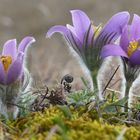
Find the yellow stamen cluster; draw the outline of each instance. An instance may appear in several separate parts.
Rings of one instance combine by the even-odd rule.
[[[94,37],[96,38],[99,34],[102,28],[101,25],[95,26],[92,24],[92,26],[94,33]]]
[[[7,72],[10,64],[12,63],[12,59],[11,56],[0,56],[0,61],[2,62],[5,72]]]
[[[130,41],[127,52],[128,56],[132,56],[130,55],[138,48],[140,48],[140,46],[138,42],[134,40],[133,40],[131,41]]]

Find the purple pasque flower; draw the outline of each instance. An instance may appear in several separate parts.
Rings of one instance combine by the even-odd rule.
[[[95,62],[97,65],[98,61],[98,57],[100,49],[105,45],[114,42],[122,32],[122,30],[127,23],[128,23],[129,17],[129,13],[127,12],[120,12],[113,16],[101,30],[101,26],[96,27],[92,25],[92,23],[88,17],[83,11],[79,10],[72,10],[71,12],[72,18],[73,26],[72,26],[68,24],[66,26],[58,25],[54,26],[49,29],[47,33],[47,37],[51,37],[53,34],[57,32],[62,34],[65,38],[69,44],[79,55],[85,63],[87,67],[92,71],[95,66]]]
[[[33,37],[27,36],[21,41],[17,49],[17,44],[16,39],[13,39],[9,40],[4,44],[1,56],[0,57],[0,84],[5,85],[9,85],[13,83],[17,80],[22,77],[23,72],[23,68],[24,56],[25,50],[31,43],[35,42],[35,39]]]
[[[131,25],[126,25],[124,28],[121,36],[119,45],[114,45],[112,44],[104,46],[101,52],[101,57],[104,58],[108,56],[120,56],[124,57],[126,61],[127,61],[129,65],[133,67],[136,66],[140,66],[140,17],[138,15],[134,14],[134,15]]]

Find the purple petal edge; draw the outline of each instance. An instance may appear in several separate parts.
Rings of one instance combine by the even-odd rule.
[[[136,40],[140,38],[140,17],[137,15],[135,13],[132,21],[132,24],[130,26],[130,40],[135,39]]]
[[[2,54],[3,55],[8,55],[12,57],[12,61],[14,61],[16,59],[17,55],[17,49],[16,45],[17,45],[16,39],[12,39],[7,41],[6,41],[3,47]]]
[[[59,33],[65,36],[66,38],[69,33],[69,30],[64,26],[60,25],[56,25],[56,26],[51,27],[48,31],[46,35],[47,38],[49,38],[55,33]]]
[[[11,64],[9,68],[7,73],[6,84],[10,84],[16,81],[20,76],[22,72],[23,66],[23,61],[24,53],[23,52],[19,52],[19,53],[16,60]]]
[[[123,28],[126,24],[127,25],[128,22],[130,17],[129,13],[126,11],[122,11],[124,12],[120,12],[116,14],[113,16],[112,17],[106,24],[103,28],[102,31],[103,33],[103,31],[106,32],[111,32],[109,33],[114,32],[118,32],[119,34],[122,33]]]
[[[126,54],[122,48],[118,45],[112,44],[108,44],[110,45],[106,45],[102,48],[101,53],[101,58],[104,58],[110,56],[122,56],[128,58],[127,54]]]
[[[0,61],[0,84],[4,84],[5,86],[6,82],[6,74],[3,67],[2,63]]]
[[[133,52],[129,58],[130,63],[133,65],[140,65],[140,49],[139,48],[137,49]]]
[[[18,52],[21,52],[19,51],[24,52],[26,48],[27,48],[33,43],[36,41],[34,37],[30,36],[26,36],[28,37],[23,38],[18,47]]]
[[[91,24],[91,22],[89,18],[86,14],[86,13],[81,10],[72,10],[70,11],[72,16],[73,26],[75,30],[77,38],[83,43],[83,42],[85,35],[85,34],[88,30]],[[89,34],[89,38],[92,38],[93,32],[93,30],[90,30]]]
[[[128,26],[125,26],[122,33],[120,40],[120,45],[125,52],[127,52],[127,51],[129,44],[129,39],[128,30]]]
[[[106,24],[101,31],[99,35],[96,40],[96,41],[101,42],[102,42],[103,38],[104,38],[108,35],[112,35],[111,34],[113,35],[113,37],[111,36],[109,37],[110,42],[105,42],[104,45],[108,44],[116,40],[119,36],[122,33],[123,29],[128,23],[130,16],[128,12],[124,11],[125,12],[120,12],[116,14],[113,16],[112,17]],[[111,38],[113,39],[110,40],[110,38]]]

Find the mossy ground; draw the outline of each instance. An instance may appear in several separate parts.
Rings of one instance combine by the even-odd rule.
[[[104,120],[99,118],[96,111],[94,110],[87,112],[85,108],[86,107],[80,107],[76,109],[72,107],[69,108],[65,106],[50,106],[50,107],[46,109],[42,112],[35,112],[31,113],[25,117],[19,118],[13,121],[9,121],[6,123],[7,127],[2,125],[1,126],[0,133],[1,139],[20,140],[93,140],[139,140],[140,138],[140,126],[128,126],[125,124],[120,124],[112,121],[112,125]],[[109,116],[105,115],[105,119]]]

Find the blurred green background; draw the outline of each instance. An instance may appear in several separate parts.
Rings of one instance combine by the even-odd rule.
[[[0,0],[0,46],[2,47],[3,43],[7,40],[13,38],[17,38],[18,42],[27,35],[31,35],[35,37],[37,41],[29,50],[27,59],[29,63],[29,68],[34,77],[38,77],[39,79],[47,82],[47,84],[51,84],[60,80],[61,77],[68,73],[73,75],[75,78],[75,82],[78,87],[82,86],[82,82],[81,82],[80,78],[83,74],[77,62],[69,52],[68,47],[60,35],[55,35],[50,39],[46,39],[45,35],[47,31],[52,25],[61,24],[66,25],[64,24],[71,23],[71,16],[69,11],[73,9],[80,9],[86,12],[88,16],[92,19],[95,25],[97,25],[100,23],[105,23],[111,16],[120,11],[125,11],[125,10],[129,11],[132,16],[133,13],[140,14],[140,6],[138,0],[78,0]]]

